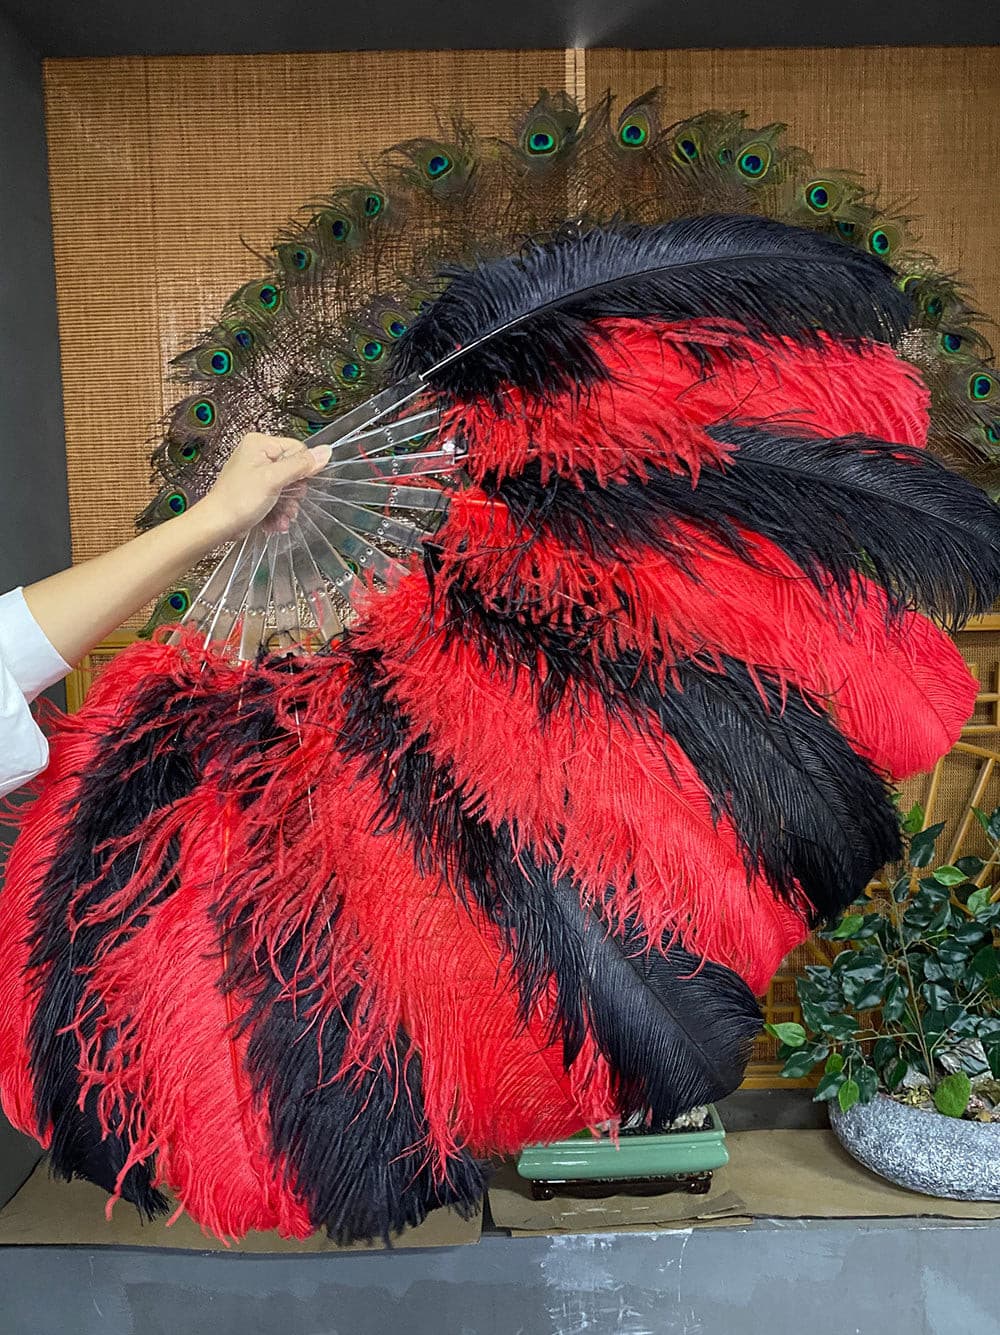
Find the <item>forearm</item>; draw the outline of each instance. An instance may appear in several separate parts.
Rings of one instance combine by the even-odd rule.
[[[265,519],[273,531],[286,531],[297,504],[296,491],[330,460],[330,446],[307,448],[302,442],[252,433],[245,437],[223,468],[210,493],[185,513],[99,557],[24,588],[26,606],[52,645],[67,663],[74,663],[217,546],[244,533]]]
[[[76,663],[83,655],[186,572],[221,540],[220,526],[213,512],[200,503],[189,511],[96,558],[26,587],[23,592],[29,609],[53,646],[68,663]]]

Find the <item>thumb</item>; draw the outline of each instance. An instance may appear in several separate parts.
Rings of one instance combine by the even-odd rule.
[[[279,484],[282,489],[294,482],[311,476],[318,472],[329,460],[331,452],[331,445],[321,445],[311,448],[301,448],[275,461],[272,465],[272,476]]]
[[[330,460],[332,453],[332,445],[328,444],[309,447],[308,452],[312,459],[312,474],[322,470]]]

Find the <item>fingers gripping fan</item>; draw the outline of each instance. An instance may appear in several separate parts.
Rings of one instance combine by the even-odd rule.
[[[53,762],[13,852],[0,905],[0,1090],[9,1117],[49,1147],[56,1173],[87,1178],[152,1215],[176,1203],[223,1238],[262,1228],[348,1240],[393,1236],[437,1206],[476,1210],[488,1159],[597,1125],[638,1118],[655,1128],[739,1085],[770,977],[815,925],[833,919],[900,848],[890,782],[929,767],[954,743],[977,689],[946,630],[992,605],[1000,590],[999,513],[980,486],[994,465],[993,371],[964,294],[912,251],[909,233],[854,176],[818,168],[780,134],[714,111],[671,126],[653,93],[617,112],[608,98],[585,114],[566,98],[544,95],[498,143],[463,122],[389,150],[374,177],[334,188],[276,241],[272,271],[236,292],[198,346],[178,359],[186,387],[153,458],[165,485],[140,522],[167,520],[202,496],[245,431],[267,431],[331,444],[330,463],[301,489],[288,533],[258,528],[166,595],[149,627],[169,626],[118,656],[53,740]]]

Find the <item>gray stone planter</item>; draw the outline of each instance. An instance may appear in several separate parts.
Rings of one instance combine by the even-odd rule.
[[[1000,1123],[983,1123],[955,1119],[899,1103],[880,1093],[867,1105],[856,1104],[846,1115],[834,1103],[830,1109],[830,1122],[843,1147],[870,1170],[896,1184],[927,1195],[963,1200],[1000,1201]]]

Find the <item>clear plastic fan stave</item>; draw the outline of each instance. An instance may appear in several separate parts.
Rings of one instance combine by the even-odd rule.
[[[368,585],[387,589],[406,574],[426,537],[435,532],[444,519],[461,461],[453,440],[442,435],[440,410],[419,403],[425,388],[421,377],[412,377],[358,406],[309,438],[310,445],[331,444],[331,456],[325,468],[306,482],[287,531],[275,531],[264,522],[224,549],[171,638],[178,639],[191,631],[240,660],[253,660],[263,651],[275,653],[314,651],[341,635],[353,616],[353,596]]]

